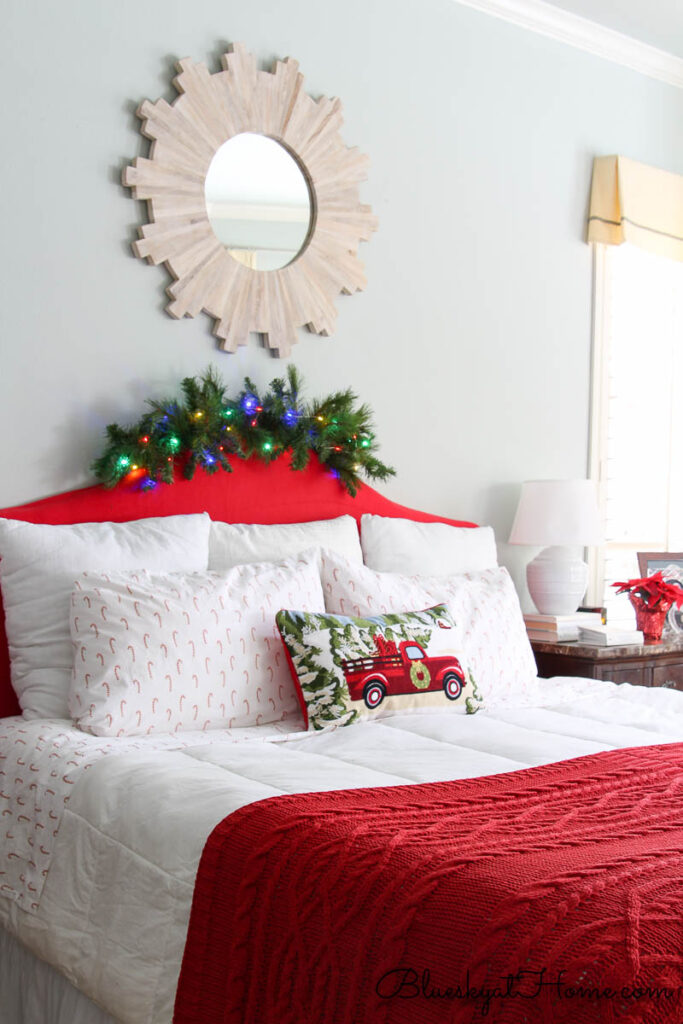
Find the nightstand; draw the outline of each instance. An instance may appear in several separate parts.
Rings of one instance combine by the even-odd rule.
[[[666,637],[661,644],[602,647],[582,644],[578,641],[559,643],[532,640],[531,644],[535,657],[539,676],[547,678],[553,676],[577,676],[650,686],[663,686],[683,691],[683,637],[674,639]]]

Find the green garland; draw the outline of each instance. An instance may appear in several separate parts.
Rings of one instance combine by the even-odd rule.
[[[176,465],[182,464],[184,477],[191,479],[199,466],[208,474],[231,470],[230,458],[246,459],[255,456],[268,463],[290,452],[292,470],[303,470],[314,452],[352,496],[356,494],[362,474],[374,480],[385,480],[396,472],[375,457],[376,443],[372,431],[371,412],[367,405],[356,406],[357,398],[349,389],[309,403],[300,402],[301,379],[295,367],[289,366],[286,379],[275,378],[262,395],[248,377],[240,394],[232,400],[213,367],[198,378],[186,377],[181,384],[182,399],[163,402],[148,400],[149,409],[135,425],[124,427],[113,423],[106,428],[107,444],[103,454],[91,465],[96,478],[109,488],[124,480],[139,479],[142,489],[153,489],[159,483],[172,484]]]

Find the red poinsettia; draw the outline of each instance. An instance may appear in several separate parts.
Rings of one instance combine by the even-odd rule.
[[[633,579],[623,582],[616,582],[611,585],[618,588],[617,593],[629,592],[634,594],[642,599],[648,608],[653,610],[665,605],[669,608],[674,602],[678,608],[683,604],[683,589],[665,581],[661,569],[650,576],[640,579]]]

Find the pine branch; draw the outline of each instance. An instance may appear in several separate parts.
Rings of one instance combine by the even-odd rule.
[[[186,377],[180,384],[181,399],[147,400],[148,409],[136,424],[125,426],[110,424],[106,429],[105,451],[91,464],[94,475],[108,488],[123,480],[138,479],[143,489],[151,489],[160,483],[173,483],[175,469],[181,465],[183,476],[191,480],[198,467],[211,476],[220,470],[231,472],[231,459],[256,457],[268,463],[288,453],[292,470],[305,470],[313,451],[352,496],[356,494],[363,476],[383,481],[395,473],[376,456],[377,445],[373,432],[371,411],[367,404],[357,405],[357,397],[351,389],[337,391],[324,398],[302,403],[300,398],[303,382],[295,366],[288,366],[286,378],[276,377],[262,394],[249,376],[236,398],[229,397],[218,373],[212,366],[199,377]]]

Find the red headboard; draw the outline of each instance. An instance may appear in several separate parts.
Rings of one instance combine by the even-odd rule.
[[[0,517],[56,525],[82,522],[125,521],[156,516],[208,512],[213,519],[235,523],[283,523],[332,518],[347,514],[359,519],[366,512],[391,517],[400,517],[422,522],[442,522],[460,526],[476,525],[432,515],[411,509],[390,501],[368,486],[363,485],[355,498],[351,498],[331,474],[314,460],[305,471],[291,472],[287,460],[281,459],[268,465],[256,460],[238,462],[230,475],[222,474],[211,477],[199,471],[191,482],[180,479],[172,486],[159,485],[155,491],[143,493],[132,487],[121,486],[111,491],[98,486],[68,492],[27,504],[0,510]],[[9,659],[0,598],[0,717],[19,713],[19,706],[10,684]]]

